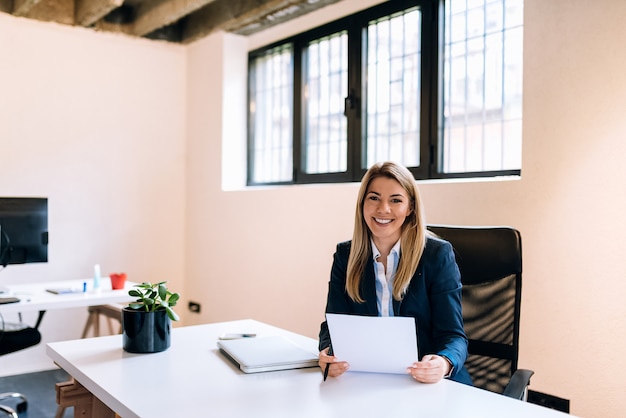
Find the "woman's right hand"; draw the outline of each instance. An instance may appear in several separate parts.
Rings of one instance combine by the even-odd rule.
[[[329,363],[328,377],[337,377],[341,375],[350,368],[348,362],[337,360],[335,356],[331,355],[328,355],[329,348],[327,347],[319,353],[319,361],[318,363],[323,373],[326,369],[326,367]]]

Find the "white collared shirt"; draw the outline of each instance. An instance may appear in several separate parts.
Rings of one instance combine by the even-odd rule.
[[[387,271],[385,271],[383,263],[378,261],[381,255],[372,239],[371,243],[374,262],[375,274],[376,281],[375,285],[376,289],[378,314],[380,316],[394,316],[393,307],[393,283],[399,262],[400,250],[400,240],[393,246],[387,258]]]

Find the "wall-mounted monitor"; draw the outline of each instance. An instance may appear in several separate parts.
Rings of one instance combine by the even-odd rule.
[[[48,203],[47,198],[21,197],[0,197],[0,265],[4,267],[9,264],[17,264],[43,262],[48,262]]]

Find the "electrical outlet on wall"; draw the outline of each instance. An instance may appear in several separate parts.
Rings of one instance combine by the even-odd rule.
[[[199,303],[190,301],[188,305],[188,309],[192,312],[196,313],[200,313],[201,307],[201,306]]]

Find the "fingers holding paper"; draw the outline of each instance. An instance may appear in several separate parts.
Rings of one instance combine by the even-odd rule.
[[[407,372],[416,380],[422,383],[435,383],[439,381],[450,372],[451,366],[449,362],[443,357],[436,355],[425,355],[421,361],[413,363],[410,367],[407,368]]]
[[[319,353],[319,361],[318,363],[323,372],[325,371],[328,364],[328,377],[337,377],[341,375],[349,369],[349,364],[344,361],[339,361],[336,357],[332,355],[328,355],[328,348],[326,348]]]

